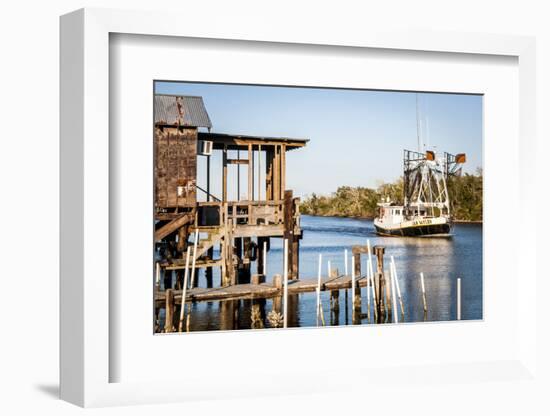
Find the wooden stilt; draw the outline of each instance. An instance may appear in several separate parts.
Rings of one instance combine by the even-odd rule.
[[[391,266],[393,271],[397,293],[398,298],[400,306],[402,316],[404,316],[404,308],[399,285],[395,263],[394,258],[395,257],[391,256]]]
[[[186,263],[185,267],[182,294],[180,313],[179,322],[179,332],[183,332],[183,325],[185,313],[186,297],[187,292],[189,271],[190,253],[190,248],[188,248],[186,255]]]
[[[172,289],[166,289],[165,310],[165,321],[164,332],[168,333],[174,331],[174,295]]]
[[[458,278],[457,281],[457,320],[461,320],[461,278]]]
[[[330,295],[331,303],[331,325],[339,325],[339,314],[340,310],[339,305],[339,297],[340,291],[338,290],[333,290]]]
[[[321,313],[321,286],[322,264],[322,254],[319,254],[318,275],[317,290],[316,297],[317,302],[316,305],[316,321],[318,327],[319,325],[319,320]]]
[[[344,272],[347,277],[348,274],[348,251],[346,248],[344,251]]]
[[[383,317],[385,314],[384,295],[384,260],[383,258],[385,250],[384,246],[375,246],[373,249],[375,255],[377,259],[377,271],[375,277],[375,296],[377,303],[376,307],[377,309],[377,317],[379,323],[383,322]]]
[[[284,328],[287,328],[288,324],[288,239],[284,239],[284,256],[283,269],[284,273],[283,277],[284,283],[284,315],[283,313],[284,321]]]
[[[198,228],[195,232],[193,250],[193,254],[192,265],[190,282],[191,288],[195,287],[195,283],[196,261],[197,246],[198,246],[199,233]]]
[[[398,323],[399,322],[397,310],[397,298],[396,283],[395,285],[396,278],[395,273],[393,267],[390,266],[390,270],[391,290],[391,297],[393,301],[393,303],[392,314],[394,319],[394,323]]]
[[[423,306],[424,316],[426,320],[427,310],[428,312],[427,305],[426,294],[425,287],[424,276],[423,272],[420,273],[421,287],[422,294]]]

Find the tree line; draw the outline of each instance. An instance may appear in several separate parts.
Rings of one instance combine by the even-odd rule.
[[[371,218],[378,216],[378,209],[377,204],[388,197],[393,202],[403,205],[403,177],[392,183],[382,184],[376,188],[342,186],[329,196],[322,196],[314,193],[304,199],[300,205],[300,212],[308,215]],[[482,221],[483,205],[483,177],[482,170],[478,169],[475,174],[466,174],[450,177],[447,182],[452,216],[456,221]]]

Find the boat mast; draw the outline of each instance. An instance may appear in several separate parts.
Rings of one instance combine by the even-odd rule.
[[[420,131],[420,127],[419,108],[419,104],[418,93],[416,93],[416,114],[417,134],[417,150],[420,154],[422,151],[421,146]]]

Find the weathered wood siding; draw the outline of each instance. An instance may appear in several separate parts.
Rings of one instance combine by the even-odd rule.
[[[194,206],[196,202],[197,148],[197,140],[198,134],[196,128],[157,128],[155,130],[155,204],[157,209]]]

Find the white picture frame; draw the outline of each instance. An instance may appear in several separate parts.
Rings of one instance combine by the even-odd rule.
[[[528,215],[519,215],[519,237],[512,268],[522,263],[522,285],[517,287],[514,309],[514,346],[506,356],[494,361],[476,360],[467,363],[441,362],[437,365],[409,362],[394,368],[386,366],[381,369],[343,366],[330,369],[333,378],[346,381],[327,385],[319,381],[319,374],[306,367],[291,388],[287,382],[288,374],[268,371],[270,381],[261,386],[252,379],[247,382],[245,369],[237,387],[215,392],[205,391],[206,376],[192,374],[179,381],[111,382],[110,366],[117,358],[110,348],[109,278],[110,176],[113,161],[109,159],[110,116],[109,109],[110,87],[109,64],[110,34],[216,39],[253,42],[276,42],[280,44],[329,45],[334,48],[362,48],[432,52],[448,54],[495,55],[513,57],[518,59],[519,108],[518,159],[519,213],[526,213],[534,200],[536,184],[529,175],[529,155],[536,148],[535,121],[535,43],[533,38],[502,35],[382,31],[374,29],[333,33],[314,27],[306,32],[295,29],[282,30],[275,24],[234,33],[232,24],[221,19],[214,24],[206,25],[178,14],[90,9],[83,9],[61,17],[61,340],[61,398],[81,406],[95,406],[182,401],[207,398],[319,392],[352,388],[357,380],[386,379],[385,389],[392,377],[399,377],[411,386],[421,373],[426,377],[434,377],[444,383],[453,380],[475,383],[502,378],[518,382],[536,377],[536,306],[535,291],[537,275],[532,248],[537,235],[532,227],[526,227]],[[234,373],[219,375],[218,386],[235,379]],[[359,332],[348,332],[344,336],[353,339]],[[315,338],[315,329],[307,335]]]

